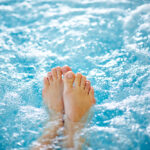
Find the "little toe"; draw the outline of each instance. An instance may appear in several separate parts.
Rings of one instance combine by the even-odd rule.
[[[86,80],[88,81],[86,81],[85,90],[88,95],[90,90],[91,84],[90,86],[90,81]]]
[[[81,85],[81,81],[82,75],[81,73],[77,73],[75,79],[75,87],[79,87]]]
[[[95,98],[94,97],[94,89],[95,88],[91,87],[89,94],[91,98],[93,104],[97,103],[96,102]]]
[[[58,79],[62,79],[62,74],[61,67],[58,67],[56,68],[57,72],[57,77]]]
[[[48,88],[49,86],[49,82],[47,77],[44,77],[43,81],[44,87],[44,88]]]
[[[66,73],[64,77],[64,90],[67,90],[72,88],[73,87],[73,83],[75,78],[75,74],[71,71],[70,71]]]
[[[81,88],[84,89],[85,89],[86,81],[86,77],[84,76],[82,76],[81,81]]]
[[[65,74],[66,73],[69,71],[72,71],[70,67],[68,66],[63,66],[61,69],[64,76]]]
[[[57,72],[56,68],[53,68],[52,71],[52,76],[55,81],[57,78]]]

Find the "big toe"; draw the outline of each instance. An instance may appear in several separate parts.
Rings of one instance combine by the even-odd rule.
[[[64,77],[64,90],[67,90],[72,88],[73,87],[73,83],[75,79],[75,74],[71,71],[70,71],[66,73]]]
[[[64,75],[69,71],[72,71],[72,69],[68,66],[64,66],[60,69],[62,69],[63,76]]]

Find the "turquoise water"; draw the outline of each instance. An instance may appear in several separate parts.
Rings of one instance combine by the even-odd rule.
[[[95,94],[97,102],[94,108],[94,116],[89,126],[85,128],[82,134],[87,138],[82,149],[97,150],[150,150],[150,0],[61,0],[0,0],[0,150],[28,150],[31,144],[41,133],[43,128],[43,124],[48,117],[42,103],[41,90],[42,92],[42,80],[44,75],[54,67],[58,66],[69,65],[75,73],[80,72],[88,77],[95,89]]]

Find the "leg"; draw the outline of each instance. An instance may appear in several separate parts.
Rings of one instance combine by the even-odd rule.
[[[79,73],[75,76],[76,75],[72,72],[70,71],[66,73],[64,79],[64,94],[63,92],[64,100],[64,105],[66,117],[65,124],[65,133],[67,137],[66,143],[67,143],[66,147],[73,148],[75,148],[74,141],[74,136],[76,132],[83,128],[84,124],[85,123],[81,121],[82,119],[89,110],[91,107],[95,102],[94,93],[94,89],[90,86],[90,82],[86,80],[86,78]],[[75,83],[75,86],[73,86],[73,83]]]
[[[43,148],[50,148],[50,145],[53,139],[57,136],[57,132],[59,128],[63,126],[63,118],[62,120],[64,110],[63,99],[63,86],[62,73],[65,74],[66,72],[72,70],[67,66],[61,68],[59,67],[52,69],[52,71],[48,73],[47,77],[44,78],[44,87],[42,93],[43,98],[44,102],[48,108],[50,115],[50,119],[46,126],[42,136],[38,139],[37,144],[33,149],[34,150],[39,150]]]

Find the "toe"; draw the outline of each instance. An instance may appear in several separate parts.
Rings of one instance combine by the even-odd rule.
[[[64,90],[65,90],[69,89],[73,87],[73,83],[75,78],[75,74],[71,71],[70,71],[66,73],[64,77]]]
[[[61,67],[58,67],[56,68],[57,72],[57,77],[58,79],[62,79],[62,74]]]
[[[89,94],[90,88],[90,81],[87,80],[86,82],[85,89],[86,93]]]
[[[84,76],[82,76],[81,81],[81,88],[84,89],[85,89],[86,81],[86,77]]]
[[[44,88],[48,88],[49,86],[49,82],[47,77],[44,77],[43,81],[44,87]]]
[[[57,78],[57,72],[56,68],[53,68],[52,71],[52,76],[55,81]]]
[[[71,68],[68,66],[64,66],[61,68],[62,70],[63,75],[65,75],[65,73],[68,73],[66,72],[71,71]]]
[[[52,74],[53,73],[49,72],[47,74],[49,83],[53,81]]]
[[[89,94],[92,100],[92,103],[95,104],[96,102],[95,98],[94,97],[94,89],[95,88],[91,87]]]
[[[81,81],[82,75],[81,73],[77,73],[75,79],[75,87],[79,87],[81,85]]]

